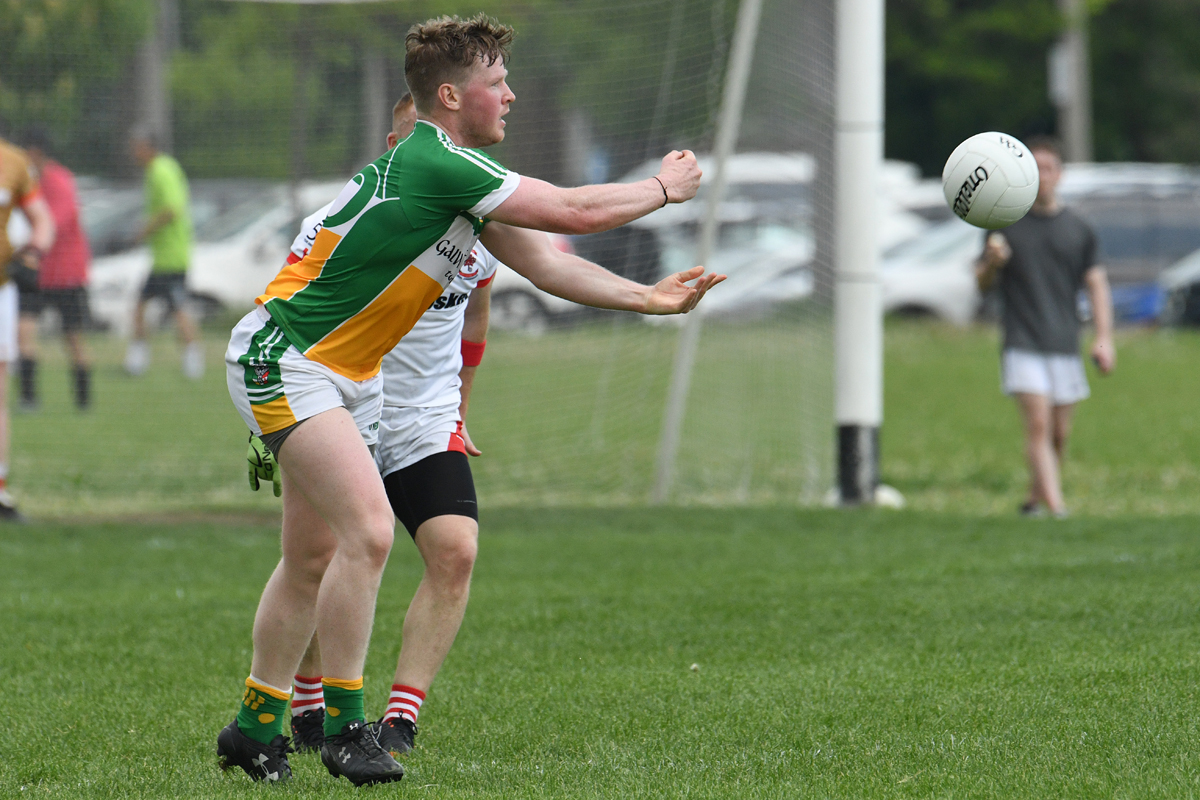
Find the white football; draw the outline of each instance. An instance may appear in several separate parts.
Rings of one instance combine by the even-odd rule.
[[[1033,205],[1039,186],[1038,168],[1032,152],[1017,138],[998,132],[975,134],[960,144],[949,157],[943,171],[943,187],[946,201],[957,216],[976,227],[992,230],[1003,228],[1021,219]]]

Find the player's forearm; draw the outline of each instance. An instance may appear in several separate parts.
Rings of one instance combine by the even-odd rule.
[[[477,366],[464,366],[460,370],[459,376],[461,381],[460,392],[460,406],[459,410],[460,418],[464,423],[466,421],[470,397]]]
[[[595,233],[615,228],[642,217],[665,205],[664,189],[654,178],[631,184],[607,184],[578,187],[565,190],[569,212],[575,224],[575,230],[557,232],[573,234]]]
[[[522,273],[541,290],[570,301],[591,307],[644,313],[646,300],[650,288],[619,276],[596,264],[575,256],[554,251],[553,256],[535,262],[527,272]]]
[[[1093,319],[1097,339],[1110,340],[1112,336],[1114,314],[1112,304],[1111,290],[1105,274],[1102,271],[1088,280],[1089,299],[1093,310]]]
[[[639,218],[664,205],[664,189],[654,178],[634,184],[607,184],[570,188],[560,188],[536,179],[524,177],[514,193],[489,215],[492,220],[512,226],[548,232],[573,235],[602,232]]]
[[[29,244],[43,254],[49,251],[53,245],[56,234],[56,228],[52,214],[48,206],[41,197],[22,209],[29,221],[31,230]]]

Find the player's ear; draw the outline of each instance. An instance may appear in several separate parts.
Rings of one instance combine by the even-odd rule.
[[[399,137],[394,133],[389,133],[386,137],[387,150],[390,150],[395,147],[398,141]]]
[[[438,97],[440,101],[447,109],[456,111],[460,109],[462,105],[461,95],[457,87],[449,83],[442,83],[438,89]]]

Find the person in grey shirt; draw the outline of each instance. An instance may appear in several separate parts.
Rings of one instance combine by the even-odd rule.
[[[1096,263],[1096,237],[1087,223],[1061,204],[1056,190],[1062,173],[1061,153],[1055,139],[1037,138],[1028,142],[1039,167],[1040,187],[1030,214],[1001,232],[988,234],[983,252],[976,264],[976,276],[981,292],[996,284],[1002,301],[1003,350],[1002,355],[1002,383],[1004,392],[1016,399],[1024,424],[1026,456],[1030,472],[1029,494],[1020,511],[1033,516],[1044,508],[1059,518],[1066,515],[1061,486],[1060,471],[1076,404],[1090,395],[1080,351],[1080,321],[1077,310],[1077,292],[1087,288],[1096,329],[1090,355],[1103,375],[1115,368],[1116,354],[1112,336],[1113,312],[1109,285],[1104,268]]]

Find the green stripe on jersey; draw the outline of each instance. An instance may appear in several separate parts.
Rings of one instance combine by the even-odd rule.
[[[284,332],[273,320],[265,322],[262,328],[253,335],[248,351],[238,358],[238,363],[242,365],[244,370],[244,380],[249,401],[253,405],[261,405],[272,401],[285,394],[278,362],[291,343]]]

